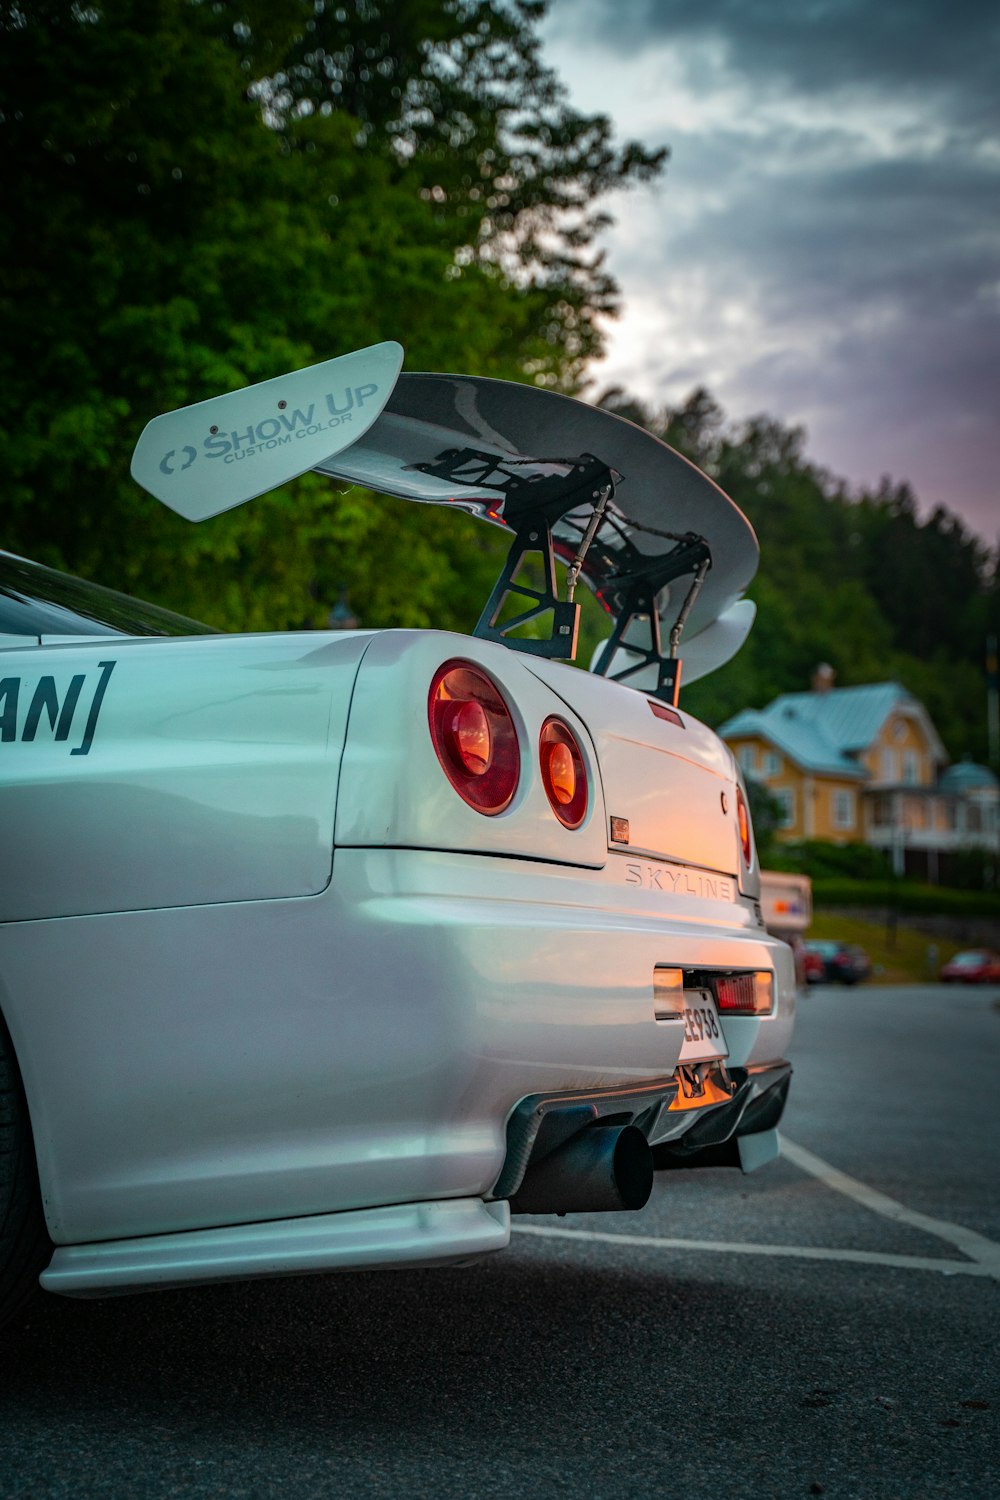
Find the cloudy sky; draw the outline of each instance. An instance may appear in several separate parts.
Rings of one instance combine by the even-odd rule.
[[[1000,534],[1000,8],[996,0],[554,0],[543,31],[547,55],[582,110],[609,113],[622,136],[672,149],[667,173],[655,187],[619,197],[611,206],[618,223],[607,239],[610,264],[624,292],[624,316],[611,329],[608,358],[595,375],[658,404],[675,402],[703,383],[733,419],[763,412],[808,429],[809,456],[855,484],[875,484],[883,474],[912,482],[923,512],[942,502],[992,545]]]

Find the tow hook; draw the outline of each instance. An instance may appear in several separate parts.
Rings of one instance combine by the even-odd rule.
[[[674,1074],[679,1086],[677,1097],[669,1108],[678,1111],[702,1107],[706,1105],[727,1102],[736,1093],[737,1085],[730,1076],[724,1064],[716,1059],[692,1064],[678,1064]]]

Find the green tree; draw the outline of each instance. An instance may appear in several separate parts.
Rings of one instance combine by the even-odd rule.
[[[636,148],[613,151],[607,120],[572,115],[536,54],[537,5],[422,0],[382,7],[369,0],[336,10],[301,0],[233,5],[196,0],[25,0],[0,6],[0,186],[11,211],[0,224],[0,370],[7,398],[0,422],[0,493],[6,545],[229,626],[258,628],[321,622],[343,584],[365,623],[471,624],[503,543],[437,512],[338,492],[313,477],[197,528],[189,526],[137,491],[126,466],[138,432],[155,413],[391,336],[405,343],[409,368],[459,369],[570,386],[598,341],[593,316],[614,304],[614,286],[591,253],[596,194],[654,171],[657,159]],[[481,200],[486,179],[510,201]]]
[[[543,0],[365,0],[352,6],[304,4],[308,19],[283,68],[264,89],[270,107],[290,135],[297,119],[327,110],[344,111],[359,122],[359,142],[393,163],[398,174],[429,203],[441,233],[454,247],[453,277],[475,265],[517,292],[521,317],[511,319],[508,351],[518,370],[545,384],[572,392],[603,341],[597,319],[618,309],[618,289],[595,244],[598,233],[609,221],[600,204],[609,191],[656,174],[667,155],[632,142],[617,148],[607,116],[576,112],[553,70],[541,61],[537,27],[547,9]]]
[[[819,660],[833,664],[840,686],[896,679],[925,704],[952,758],[986,759],[984,645],[991,621],[998,620],[1000,557],[969,534],[959,519],[940,507],[922,522],[910,487],[888,483],[858,495],[807,459],[805,432],[763,416],[732,425],[705,389],[696,389],[682,406],[654,411],[619,389],[606,393],[601,403],[664,439],[710,473],[752,521],[761,544],[761,567],[748,592],[758,607],[757,623],[735,660],[684,691],[685,706],[715,726],[745,706],[762,706],[782,692],[806,690]]]

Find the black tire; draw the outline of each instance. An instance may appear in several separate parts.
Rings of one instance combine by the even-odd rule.
[[[0,1017],[0,1327],[9,1321],[38,1288],[38,1276],[50,1257],[52,1248],[45,1225],[40,1196],[31,1128],[19,1072],[8,1032]]]

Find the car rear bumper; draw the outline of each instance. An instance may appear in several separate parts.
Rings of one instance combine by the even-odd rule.
[[[775,973],[775,1013],[723,1019],[730,1073],[776,1063],[787,1055],[796,996],[791,951],[757,925],[752,903],[630,886],[620,864],[597,870],[483,856],[409,850],[337,849],[331,885],[317,897],[133,912],[5,927],[2,968],[7,1008],[28,1094],[50,1234],[60,1245],[137,1237],[445,1199],[494,1197],[508,1156],[508,1121],[525,1098],[661,1086],[660,1105],[675,1097],[683,1023],[656,1017],[652,971],[659,964],[703,972],[769,969]],[[135,953],[156,957],[137,972]]]
[[[598,1117],[627,1115],[654,1146],[686,1136],[722,1106],[729,1124],[719,1139],[733,1135],[756,1097],[788,1076],[787,1052],[792,1030],[796,989],[792,951],[757,925],[752,904],[677,897],[671,910],[662,895],[617,882],[617,869],[597,871],[434,852],[337,850],[335,876],[351,905],[356,936],[372,928],[375,992],[391,987],[395,945],[406,953],[413,995],[420,995],[421,1033],[408,1036],[409,1056],[419,1057],[433,1027],[433,1060],[438,1080],[437,1103],[453,1102],[456,1133],[462,1120],[488,1149],[479,1160],[477,1190],[496,1198],[512,1196],[531,1155],[531,1134],[551,1110],[591,1106]],[[653,968],[664,965],[705,973],[766,969],[775,973],[773,1014],[759,1017],[723,1015],[721,1021],[728,1047],[726,1093],[680,1103],[683,1025],[656,1017]]]

